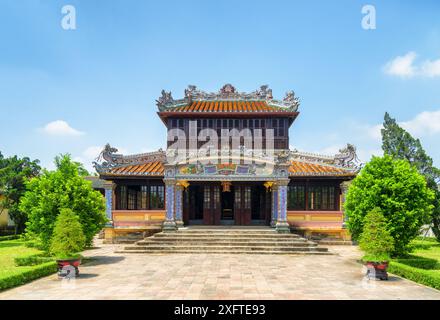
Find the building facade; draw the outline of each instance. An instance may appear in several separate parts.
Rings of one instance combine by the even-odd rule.
[[[359,167],[354,146],[349,145],[338,154],[331,156],[318,155],[289,149],[289,129],[294,123],[299,114],[299,101],[292,90],[281,100],[274,99],[268,85],[250,93],[239,93],[232,85],[228,84],[215,93],[204,92],[191,85],[187,88],[182,99],[175,100],[169,92],[162,91],[161,97],[157,100],[158,116],[167,128],[168,133],[166,150],[135,155],[117,155],[117,149],[107,145],[95,163],[95,167],[101,179],[105,180],[104,186],[109,223],[105,231],[107,241],[127,234],[162,230],[172,232],[185,225],[266,225],[274,227],[279,232],[295,231],[308,235],[324,235],[343,238],[348,238],[344,225],[343,202],[348,183],[357,175]]]
[[[3,196],[1,189],[0,191],[0,235],[5,231],[13,229],[15,224],[14,223],[9,214],[7,209],[3,208],[1,205],[1,201],[5,200],[4,199],[4,194]]]

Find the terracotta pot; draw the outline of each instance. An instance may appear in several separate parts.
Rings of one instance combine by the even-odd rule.
[[[81,258],[75,258],[71,259],[62,259],[56,260],[56,261],[58,265],[58,276],[61,278],[71,278],[78,277],[79,275],[79,270],[78,268],[81,263]]]
[[[365,264],[366,268],[367,266],[367,271],[366,275],[368,279],[379,280],[388,280],[388,278],[387,269],[389,264],[388,261],[379,262],[371,261],[367,261]]]

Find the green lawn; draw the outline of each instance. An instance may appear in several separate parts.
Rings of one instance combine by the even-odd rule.
[[[413,240],[412,245],[414,248],[413,254],[414,254],[421,257],[427,258],[434,259],[440,262],[440,243],[434,238],[420,238],[414,241]]]
[[[41,253],[41,251],[37,249],[33,248],[29,248],[25,246],[23,240],[10,240],[8,241],[4,241],[0,242],[0,278],[6,275],[16,272],[20,272],[20,269],[27,267],[16,267],[15,265],[14,258],[24,256],[36,254]]]
[[[414,281],[440,290],[440,243],[433,238],[420,239],[422,238],[415,240],[411,243],[413,250],[408,256],[392,260],[388,271]]]
[[[23,284],[43,276],[56,272],[56,262],[47,262],[31,266],[16,266],[14,259],[17,257],[23,257],[30,256],[42,253],[40,250],[26,247],[23,240],[0,241],[0,290]]]

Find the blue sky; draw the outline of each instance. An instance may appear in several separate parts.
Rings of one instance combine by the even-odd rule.
[[[291,146],[306,151],[333,154],[347,142],[355,143],[362,160],[367,161],[372,154],[380,153],[380,124],[386,110],[423,143],[436,164],[440,165],[440,3],[436,1],[239,1],[88,1],[0,0],[0,151],[6,155],[16,154],[40,159],[44,167],[52,168],[52,159],[56,154],[69,152],[89,168],[100,147],[108,142],[127,153],[139,153],[164,147],[166,136],[165,128],[157,116],[155,102],[162,89],[172,90],[174,98],[180,98],[189,83],[207,91],[217,91],[224,83],[231,83],[240,91],[253,91],[263,84],[269,84],[276,98],[282,98],[287,90],[293,89],[301,100],[300,115],[290,130]],[[69,4],[76,8],[76,30],[64,30],[61,26],[61,7]],[[361,26],[362,8],[367,3],[376,7],[376,30],[364,30]]]

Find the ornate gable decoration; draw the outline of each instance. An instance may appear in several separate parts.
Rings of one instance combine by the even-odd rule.
[[[345,169],[352,172],[358,172],[362,168],[363,164],[358,157],[356,152],[356,148],[353,144],[348,144],[345,148],[339,150],[339,153],[333,156],[327,156],[304,152],[300,152],[296,150],[290,151],[290,160],[295,161],[327,165]]]
[[[124,166],[131,165],[145,164],[151,162],[163,162],[166,160],[166,156],[165,152],[161,148],[157,151],[153,152],[125,156],[121,154],[117,154],[118,149],[110,146],[110,144],[106,144],[103,150],[96,159],[96,160],[93,164],[95,168],[98,173],[106,173],[112,170],[112,169]]]
[[[285,108],[289,111],[296,112],[300,104],[299,98],[295,96],[294,90],[287,92],[283,100],[279,100],[273,99],[272,90],[268,85],[263,85],[255,91],[250,93],[238,92],[234,86],[230,84],[226,84],[216,93],[210,93],[199,90],[196,86],[190,84],[184,92],[184,99],[174,100],[171,93],[164,90],[162,90],[161,96],[155,101],[160,111],[165,111],[170,108],[182,106],[190,104],[194,101],[261,101],[265,101],[269,105],[277,107]]]

